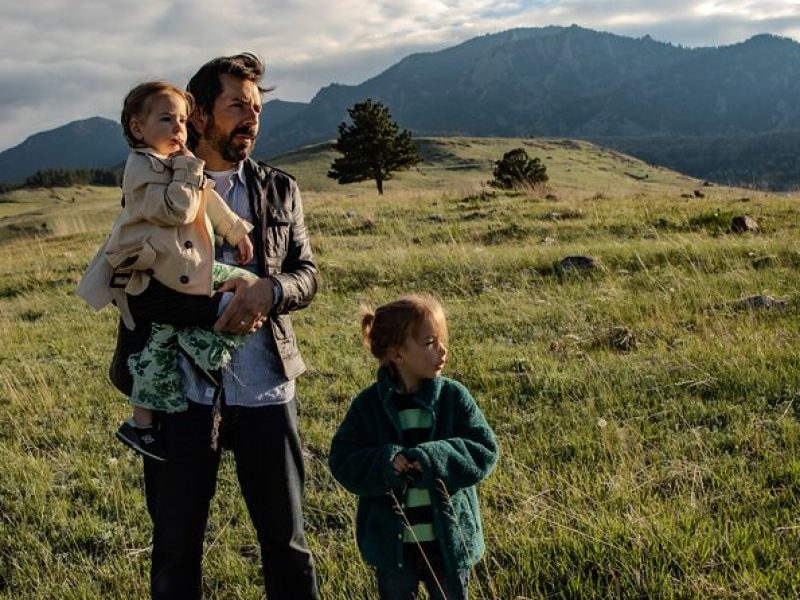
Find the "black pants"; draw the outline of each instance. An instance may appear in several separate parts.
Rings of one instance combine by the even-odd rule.
[[[114,386],[126,395],[131,395],[133,382],[127,364],[128,356],[142,350],[150,336],[150,323],[161,323],[181,327],[200,327],[211,329],[217,318],[217,313],[222,295],[218,293],[210,296],[183,294],[164,285],[153,278],[144,292],[138,295],[128,295],[128,305],[137,327],[132,331],[127,329],[120,319],[118,326],[117,343],[110,367],[109,376]]]
[[[138,295],[128,295],[128,306],[135,321],[170,324],[179,327],[201,327],[210,329],[213,325],[217,318],[217,312],[222,294],[217,293],[212,296],[184,294],[162,284],[152,277],[146,290]]]
[[[296,401],[283,405],[248,408],[224,406],[220,437],[223,447],[234,452],[238,481],[260,545],[265,587],[270,600],[291,599],[316,599],[318,593],[313,560],[307,547],[303,530],[302,502],[304,473],[301,450],[296,424]],[[159,415],[160,429],[169,457],[169,462],[144,461],[147,506],[154,525],[151,573],[152,599],[199,599],[201,595],[201,566],[204,536],[211,499],[215,492],[220,455],[210,449],[211,408],[191,402],[186,412]]]

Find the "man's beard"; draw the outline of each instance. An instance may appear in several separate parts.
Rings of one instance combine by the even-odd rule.
[[[213,121],[211,121],[206,129],[205,136],[212,148],[217,151],[224,160],[234,163],[239,162],[247,158],[249,153],[253,148],[255,143],[256,129],[252,127],[244,126],[237,127],[227,136],[217,130]],[[237,142],[234,140],[235,136],[240,134],[249,135],[253,138],[251,143],[243,142]]]

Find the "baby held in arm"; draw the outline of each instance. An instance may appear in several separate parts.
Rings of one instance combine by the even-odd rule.
[[[97,309],[113,300],[127,329],[143,328],[149,330],[146,344],[130,354],[127,360],[132,379],[131,401],[133,413],[118,429],[115,436],[133,450],[153,460],[167,460],[167,453],[158,437],[158,412],[186,411],[187,403],[176,361],[179,353],[187,357],[200,371],[211,377],[230,360],[230,352],[243,342],[244,336],[212,331],[222,309],[223,291],[235,288],[237,278],[256,278],[251,272],[214,261],[214,241],[223,239],[237,248],[237,264],[248,265],[253,259],[253,245],[248,234],[253,226],[233,213],[215,191],[203,171],[204,163],[187,148],[187,123],[194,99],[186,91],[161,80],[136,85],[123,100],[122,128],[131,149],[123,176],[123,205],[110,234],[81,282],[78,293]],[[243,325],[241,333],[255,330],[263,324],[264,316],[258,315]]]

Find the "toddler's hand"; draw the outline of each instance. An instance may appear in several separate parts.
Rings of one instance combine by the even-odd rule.
[[[237,245],[238,253],[237,251],[236,263],[240,265],[245,265],[249,264],[253,257],[254,251],[252,242],[250,240],[248,235],[244,235]]]
[[[392,461],[393,470],[396,476],[400,476],[408,471],[412,463],[401,453],[395,455]]]
[[[189,148],[183,143],[180,144],[180,149],[175,152],[171,155],[173,157],[182,156],[194,158],[195,156]]]

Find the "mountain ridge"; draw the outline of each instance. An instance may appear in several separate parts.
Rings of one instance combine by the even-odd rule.
[[[791,100],[800,90],[800,85],[785,86],[782,82],[800,80],[800,45],[786,38],[763,34],[730,46],[690,49],[647,38],[632,38],[575,27],[564,28],[518,29],[479,37],[437,52],[412,55],[356,86],[332,85],[322,88],[305,109],[273,131],[259,151],[265,156],[279,154],[299,144],[313,143],[335,134],[335,126],[346,117],[346,108],[368,96],[389,105],[395,120],[419,135],[475,135],[564,136],[575,137],[668,134],[697,135],[699,120],[702,132],[713,135],[762,133],[778,126],[800,127],[800,112],[791,109]],[[771,64],[755,63],[742,69],[741,49],[759,49],[769,46]],[[754,85],[744,90],[734,90],[736,73]],[[774,64],[776,48],[788,54],[780,64]],[[731,122],[730,114],[745,120],[749,111],[750,121]],[[776,110],[769,110],[772,98],[780,102]],[[785,71],[770,79],[768,75],[778,69]],[[719,99],[718,86],[728,94]],[[716,118],[706,122],[708,113]],[[691,110],[698,103],[702,110]]]
[[[102,117],[90,117],[90,118],[74,121],[54,129],[33,134],[20,144],[0,153],[0,181],[19,181],[39,170],[54,168],[64,168],[68,169],[113,167],[124,161],[127,151],[118,123]]]
[[[321,88],[309,103],[291,103],[275,100],[265,103],[260,138],[253,156],[266,160],[302,146],[335,138],[338,124],[347,119],[347,108],[369,97],[387,104],[399,125],[419,136],[565,137],[606,141],[613,146],[655,161],[671,160],[669,153],[658,154],[654,139],[683,137],[690,152],[692,139],[724,138],[734,145],[747,145],[754,135],[777,143],[765,149],[765,157],[753,156],[760,179],[770,185],[770,177],[786,183],[785,172],[774,178],[769,170],[788,163],[788,155],[800,149],[784,137],[766,135],[800,129],[800,105],[793,100],[800,95],[800,44],[790,39],[762,33],[739,43],[716,47],[687,48],[647,37],[634,38],[572,26],[513,29],[476,37],[442,50],[412,54],[358,85],[331,84]],[[718,163],[724,153],[712,159],[716,172],[734,173],[741,168],[741,156],[728,165]],[[0,181],[10,181],[8,151],[0,154]],[[706,177],[703,165],[694,164],[691,176]],[[754,170],[750,168],[742,180],[750,180]]]

